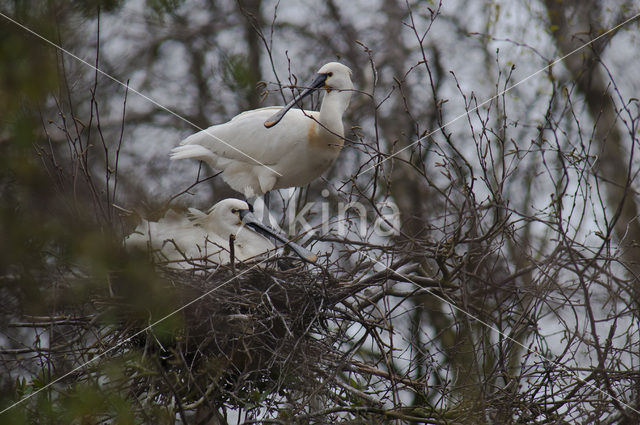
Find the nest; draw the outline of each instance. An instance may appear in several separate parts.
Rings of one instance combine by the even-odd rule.
[[[157,373],[143,374],[136,368],[131,368],[129,378],[136,382],[137,393],[162,398],[164,403],[170,398],[179,400],[191,409],[204,402],[217,404],[242,405],[256,401],[257,394],[270,393],[309,387],[310,382],[317,378],[314,371],[329,358],[333,350],[325,320],[334,305],[349,295],[318,268],[306,269],[302,266],[284,271],[271,267],[250,267],[239,269],[223,266],[211,273],[201,274],[165,269],[161,273],[166,283],[164,290],[176,297],[176,304],[184,307],[172,317],[173,326],[149,325],[150,320],[133,307],[128,309],[117,297],[102,302],[117,320],[110,345],[130,339],[128,347],[141,349],[149,364]]]

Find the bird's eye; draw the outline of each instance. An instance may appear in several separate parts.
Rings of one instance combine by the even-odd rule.
[[[331,72],[327,73],[328,78],[329,77],[332,77],[333,76],[333,72]]]
[[[240,211],[238,209],[232,209],[232,213],[236,214]]]

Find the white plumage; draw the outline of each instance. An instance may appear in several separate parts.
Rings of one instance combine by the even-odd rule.
[[[135,232],[125,238],[125,244],[129,247],[149,248],[158,262],[166,263],[170,267],[186,269],[197,267],[209,267],[214,264],[225,264],[230,262],[230,235],[234,235],[234,255],[237,260],[244,261],[266,253],[276,247],[266,236],[277,239],[290,246],[294,252],[309,261],[315,261],[315,255],[298,245],[285,239],[261,223],[251,214],[249,205],[244,201],[229,198],[218,202],[206,213],[196,209],[189,209],[190,218],[171,211],[156,223],[145,220],[137,227]]]
[[[353,86],[350,78],[351,72],[349,68],[337,62],[332,62],[321,67],[316,78],[309,87],[284,107],[269,107],[243,112],[228,122],[212,126],[185,139],[171,152],[171,160],[190,158],[205,161],[214,168],[223,171],[222,177],[233,189],[244,194],[248,198],[260,196],[273,189],[302,186],[307,184],[319,176],[332,165],[342,148],[344,132],[342,117],[349,103]],[[296,109],[289,110],[303,98],[317,89],[326,90],[319,112]]]

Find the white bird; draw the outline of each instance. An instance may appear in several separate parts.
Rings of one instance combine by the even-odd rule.
[[[173,160],[190,158],[205,161],[215,169],[223,170],[222,179],[233,189],[244,194],[248,198],[262,195],[273,189],[304,186],[318,177],[333,164],[343,145],[344,130],[342,117],[349,103],[354,88],[350,78],[351,70],[343,64],[332,62],[321,66],[315,79],[308,88],[303,91],[284,107],[274,106],[243,112],[228,122],[210,127],[186,138],[170,153]],[[318,88],[326,91],[319,112],[291,108]],[[280,125],[273,127],[281,121]]]
[[[252,213],[250,205],[241,200],[229,198],[217,203],[206,213],[193,208],[189,209],[191,219],[171,211],[157,222],[142,221],[135,232],[125,238],[126,247],[151,248],[156,260],[167,263],[170,267],[188,269],[200,266],[211,266],[211,263],[225,264],[230,262],[230,235],[234,235],[234,255],[237,260],[244,261],[274,250],[275,246],[268,238],[276,239],[288,246],[303,259],[314,263],[317,257],[311,252],[279,235],[275,231],[258,221]]]

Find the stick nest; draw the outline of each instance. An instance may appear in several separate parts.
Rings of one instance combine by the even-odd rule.
[[[317,378],[317,367],[336,357],[325,321],[335,304],[349,295],[319,269],[301,266],[284,271],[271,267],[257,267],[234,270],[229,267],[220,267],[213,272],[195,274],[191,272],[168,270],[161,271],[166,287],[161,289],[174,297],[176,306],[186,306],[177,313],[146,330],[157,318],[150,319],[132,307],[128,308],[116,297],[101,303],[115,320],[116,332],[111,332],[110,346],[129,339],[127,346],[143,349],[143,357],[151,362],[155,373],[143,373],[135,367],[130,370],[139,392],[180,400],[190,408],[204,401],[237,405],[260,401],[260,394],[271,394],[278,391],[306,388]]]

